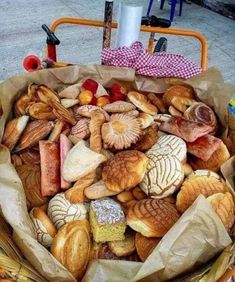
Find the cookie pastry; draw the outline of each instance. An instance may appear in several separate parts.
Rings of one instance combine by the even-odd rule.
[[[140,182],[140,187],[149,197],[158,199],[166,197],[174,193],[179,187],[183,181],[184,177],[184,172],[181,164],[179,160],[175,156],[171,155],[156,155],[150,152],[147,156],[149,160],[146,173],[141,183]]]
[[[134,187],[139,184],[142,180],[145,174],[148,162],[148,158],[142,153],[138,151],[134,150],[130,150],[126,151],[123,151],[117,154],[109,160],[105,162],[102,174],[102,178],[108,190],[116,192],[120,192],[127,189]]]
[[[136,143],[139,138],[141,134],[141,130],[139,121],[136,118],[122,114],[116,114],[111,116],[110,122],[106,123],[103,124],[102,129],[102,138],[103,140],[106,144],[110,148],[114,147],[116,149],[120,149],[129,148],[132,144]]]
[[[102,126],[105,121],[105,117],[104,114],[100,111],[96,110],[91,112],[91,119],[89,127],[91,133],[90,138],[90,149],[98,153],[100,153],[102,148],[102,144],[101,129]]]
[[[76,125],[71,128],[70,136],[74,137],[72,138],[77,138],[78,141],[82,139],[86,139],[89,138],[90,134],[90,130],[89,127],[90,123],[90,119],[88,118],[81,118],[76,124]]]
[[[73,204],[65,198],[65,197],[64,193],[59,193],[50,200],[48,207],[48,215],[57,228],[58,229],[59,229],[68,222],[76,220],[81,220],[86,218],[87,214],[87,206],[83,204]]]

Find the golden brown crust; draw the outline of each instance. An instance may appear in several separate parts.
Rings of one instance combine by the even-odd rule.
[[[124,240],[121,240],[108,242],[109,249],[110,249],[112,253],[119,257],[124,257],[132,254],[135,250],[135,238],[134,233],[127,233]]]
[[[206,169],[211,170],[217,172],[220,168],[223,163],[227,161],[230,157],[229,151],[228,150],[225,144],[222,142],[218,150],[215,151],[209,159],[208,161],[204,161],[196,157],[192,156],[190,159],[190,164],[194,170],[199,169]]]
[[[20,156],[16,154],[12,154],[14,155],[11,155],[11,161],[12,163],[15,167],[23,165],[23,162]]]
[[[65,124],[63,121],[59,120],[58,119],[55,123],[54,127],[52,131],[49,136],[48,140],[53,141],[58,141],[61,133]]]
[[[199,195],[201,194],[207,197],[216,193],[222,193],[227,191],[227,189],[225,185],[220,180],[213,177],[202,176],[192,175],[184,181],[184,182],[179,193],[178,192],[176,204],[178,210],[182,213],[189,207],[190,207]]]
[[[113,254],[109,248],[107,243],[97,243],[94,241],[93,241],[90,254],[90,260],[102,259],[115,260],[119,260],[119,256],[118,258],[114,253]]]
[[[171,105],[168,109],[169,113],[173,116],[177,116],[182,117],[182,113],[175,108],[175,107]]]
[[[76,279],[81,280],[85,272],[89,259],[90,255],[91,241],[89,232],[90,232],[89,224],[87,220],[76,220],[66,224],[59,230],[57,234],[52,241],[51,252],[54,257],[71,272]]]
[[[149,238],[145,237],[141,234],[140,233],[136,233],[135,238],[135,244],[138,255],[140,258],[142,262],[144,262],[152,252],[160,241],[162,239],[158,238]]]
[[[140,124],[141,129],[144,129],[150,126],[154,121],[154,120],[153,116],[150,115],[146,113],[141,112],[138,117],[138,120]]]
[[[172,98],[171,103],[171,104],[174,108],[182,113],[184,113],[189,107],[193,105],[196,101],[192,99],[187,97],[182,97],[176,96]]]
[[[234,216],[235,208],[232,194],[228,192],[224,193],[217,193],[210,196],[207,199],[210,203],[217,214],[220,218],[224,225],[227,230],[231,228],[233,226],[235,218]]]
[[[142,200],[147,198],[147,195],[141,190],[139,186],[135,186],[137,187],[134,187],[131,191],[133,195],[136,200]]]
[[[156,106],[161,113],[166,113],[167,111],[167,110],[164,104],[162,97],[161,98],[157,95],[153,93],[149,93],[147,96],[150,101]]]
[[[126,217],[127,223],[131,228],[140,233],[144,236],[149,237],[160,237],[164,236],[169,229],[175,224],[179,217],[179,215],[174,205],[168,203],[163,200],[153,199],[146,199],[139,201],[132,205],[129,209]]]
[[[128,112],[134,110],[135,110],[136,107],[131,103],[123,101],[117,101],[112,103],[102,106],[104,107],[102,107],[106,112],[115,113],[119,113]]]
[[[148,114],[153,115],[157,114],[158,110],[156,106],[150,103],[145,95],[142,94],[134,91],[130,91],[132,92],[129,92],[127,96],[128,96],[129,100],[139,109],[144,112]]]
[[[122,192],[116,196],[117,200],[122,203],[124,203],[128,202],[132,200],[134,200],[134,195],[133,197],[132,192],[128,191],[124,191]]]
[[[100,111],[96,110],[96,111],[91,112],[91,120],[89,125],[90,133],[90,149],[98,153],[100,153],[102,148],[102,144],[101,129],[102,126],[105,121],[105,117],[103,113]]]
[[[182,166],[184,173],[185,177],[188,177],[193,171],[193,170],[190,164],[188,163],[184,163]]]
[[[38,165],[25,164],[20,166],[16,167],[17,172],[22,182],[26,197],[27,203],[28,208],[37,207],[42,205],[48,201],[48,199],[47,198],[42,196],[41,191],[41,183],[40,166]]]
[[[56,118],[56,117],[52,111],[52,108],[48,105],[44,103],[40,102],[39,102],[31,104],[28,108],[28,112],[30,116],[34,119],[43,120],[55,120]]]
[[[170,106],[171,104],[172,99],[177,96],[181,97],[185,97],[193,99],[194,95],[194,91],[192,87],[181,85],[174,85],[167,89],[167,90],[163,95],[163,100],[166,105]]]
[[[144,176],[148,162],[148,158],[142,153],[138,151],[134,150],[130,150],[128,151],[124,151],[117,154],[109,160],[105,162],[102,174],[102,178],[107,188],[112,191],[120,192],[127,189],[134,187],[140,183]]]
[[[33,148],[29,148],[29,149],[22,150],[19,154],[20,158],[22,159],[25,164],[39,164],[40,162],[40,155],[38,151]]]
[[[142,134],[136,144],[132,145],[132,149],[140,151],[146,151],[150,149],[157,141],[158,137],[158,127],[157,123],[155,123],[150,126],[142,131]]]

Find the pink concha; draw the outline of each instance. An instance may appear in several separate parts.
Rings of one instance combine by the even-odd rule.
[[[85,139],[89,137],[90,135],[90,128],[89,130],[90,119],[88,118],[82,118],[77,122],[75,126],[72,127],[71,131],[71,135],[74,136],[79,139]]]

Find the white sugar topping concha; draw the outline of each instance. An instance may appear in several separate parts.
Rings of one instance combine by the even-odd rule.
[[[160,137],[155,145],[153,145],[151,149],[147,152],[147,156],[150,151],[151,154],[162,155],[172,155],[178,158],[181,162],[185,162],[186,160],[187,154],[187,150],[186,143],[180,138],[176,136],[172,135],[166,135]]]
[[[41,221],[33,216],[31,212],[30,215],[30,216],[33,223],[33,228],[35,232],[36,236],[36,238],[38,241],[39,242],[46,247],[50,247],[53,239],[50,235]]]
[[[90,207],[93,211],[96,217],[96,219],[99,225],[109,225],[117,223],[121,223],[125,222],[125,216],[123,211],[121,208],[120,204],[113,200],[109,198],[106,198],[98,200],[91,202]]]
[[[71,129],[71,135],[74,136],[79,139],[85,139],[89,137],[90,135],[90,128],[89,130],[90,119],[86,118],[81,118]]]
[[[174,193],[179,187],[183,181],[184,177],[184,173],[182,168],[181,163],[175,156],[171,155],[157,155],[149,153],[147,156],[149,160],[146,173],[141,183],[140,182],[140,187],[146,194],[152,198],[156,198],[158,199],[166,197]]]
[[[86,218],[87,216],[87,206],[83,204],[71,204],[65,197],[64,193],[60,193],[56,195],[50,200],[48,207],[48,215],[57,228],[58,229],[68,222],[76,220],[81,220]]]

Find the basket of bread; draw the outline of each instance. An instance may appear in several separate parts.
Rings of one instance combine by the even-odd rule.
[[[136,76],[133,70],[103,66],[72,66],[63,69],[45,70],[12,78],[0,84],[0,101],[1,108],[0,131],[1,142],[0,153],[0,203],[3,216],[12,229],[5,233],[12,237],[22,254],[36,270],[34,276],[26,281],[141,281],[217,281],[233,262],[233,251],[232,238],[235,215],[233,184],[234,145],[228,133],[227,120],[227,105],[235,89],[218,80],[219,71],[212,69],[187,81],[151,78]],[[14,282],[18,281],[14,271],[9,271]],[[190,280],[191,273],[195,273],[199,280]],[[227,90],[221,93],[222,83]],[[4,268],[0,261],[0,269]]]

